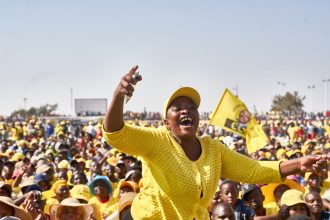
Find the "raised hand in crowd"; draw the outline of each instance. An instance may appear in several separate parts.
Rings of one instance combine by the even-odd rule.
[[[37,200],[37,196],[35,192],[31,191],[33,192],[30,192],[22,204],[22,207],[30,214],[33,219],[45,220],[49,219],[46,217],[48,216],[44,214],[43,210],[38,207],[36,200]]]

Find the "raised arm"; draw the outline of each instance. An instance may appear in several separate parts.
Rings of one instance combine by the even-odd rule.
[[[321,169],[323,169],[327,167],[327,162],[330,158],[329,156],[325,155],[317,155],[315,156],[307,156],[283,162],[280,165],[280,172],[282,177],[285,177],[292,174],[296,174],[302,172],[307,172],[307,171],[319,173],[321,172]]]
[[[127,74],[126,74],[122,77],[120,82],[115,91],[111,102],[110,107],[109,107],[104,120],[104,130],[108,132],[114,132],[119,130],[124,126],[123,113],[125,95],[130,97],[133,95],[134,89],[133,84],[134,86],[137,82],[142,80],[142,76],[139,76],[134,80],[132,76],[137,71],[138,67],[136,64]]]

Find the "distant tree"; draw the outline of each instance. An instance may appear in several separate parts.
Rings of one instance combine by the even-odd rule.
[[[38,115],[43,116],[49,116],[53,115],[56,110],[58,106],[57,104],[52,105],[50,104],[46,104],[41,106],[40,107],[38,110]]]
[[[277,95],[273,98],[272,102],[271,111],[277,111],[286,113],[290,114],[294,114],[302,112],[304,106],[303,101],[305,98],[305,96],[300,96],[297,91],[292,92],[294,93],[288,92],[286,92],[285,95]]]
[[[25,118],[33,116],[50,116],[54,115],[56,110],[58,106],[57,104],[52,104],[54,105],[48,104],[46,104],[39,107],[40,108],[35,107],[31,107],[29,110],[21,109],[15,111],[10,115],[13,117],[21,117]]]

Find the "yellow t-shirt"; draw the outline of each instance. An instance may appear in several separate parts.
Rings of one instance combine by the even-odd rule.
[[[50,212],[49,214],[50,209],[49,211],[50,206],[55,204],[59,204],[58,200],[55,198],[48,198],[46,201],[44,208],[44,213],[48,214],[49,216]]]
[[[125,181],[123,180],[118,181],[120,182],[115,183],[110,181],[113,191],[112,195],[114,198],[118,198],[119,194],[119,190],[118,187],[122,181]]]
[[[297,132],[299,131],[299,127],[297,126],[292,127],[290,126],[287,130],[288,133],[290,138],[291,143],[294,143],[292,142],[296,141],[298,133]]]
[[[118,209],[118,199],[112,198],[110,197],[109,201],[105,202],[107,203],[102,203],[96,198],[98,197],[92,197],[88,202],[88,204],[94,204],[100,212],[103,217],[104,218],[108,216],[114,212],[114,211]]]
[[[11,133],[12,139],[13,141],[17,141],[19,139],[19,135],[18,131],[16,127],[15,127],[11,129]]]
[[[121,130],[112,133],[108,133],[103,130],[103,134],[108,144],[124,152],[142,157],[143,175],[143,186],[133,202],[131,211],[133,219],[209,219],[208,207],[216,191],[218,181],[221,176],[239,182],[259,183],[280,182],[279,161],[257,161],[249,158],[229,149],[218,141],[213,139],[208,136],[198,138],[201,144],[202,152],[199,158],[195,161],[191,161],[185,154],[181,147],[164,127],[158,129],[154,128],[138,127],[133,125],[125,124]]]
[[[280,210],[276,202],[271,202],[263,205],[266,210],[266,216],[276,216],[278,215],[278,211]]]
[[[5,183],[12,186],[13,182],[14,179],[5,179]]]

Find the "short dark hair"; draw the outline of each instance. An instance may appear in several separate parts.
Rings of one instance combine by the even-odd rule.
[[[221,192],[223,185],[230,184],[234,186],[237,190],[239,192],[238,186],[236,182],[235,182],[231,180],[227,179],[222,182],[221,183],[219,187],[219,191]]]

